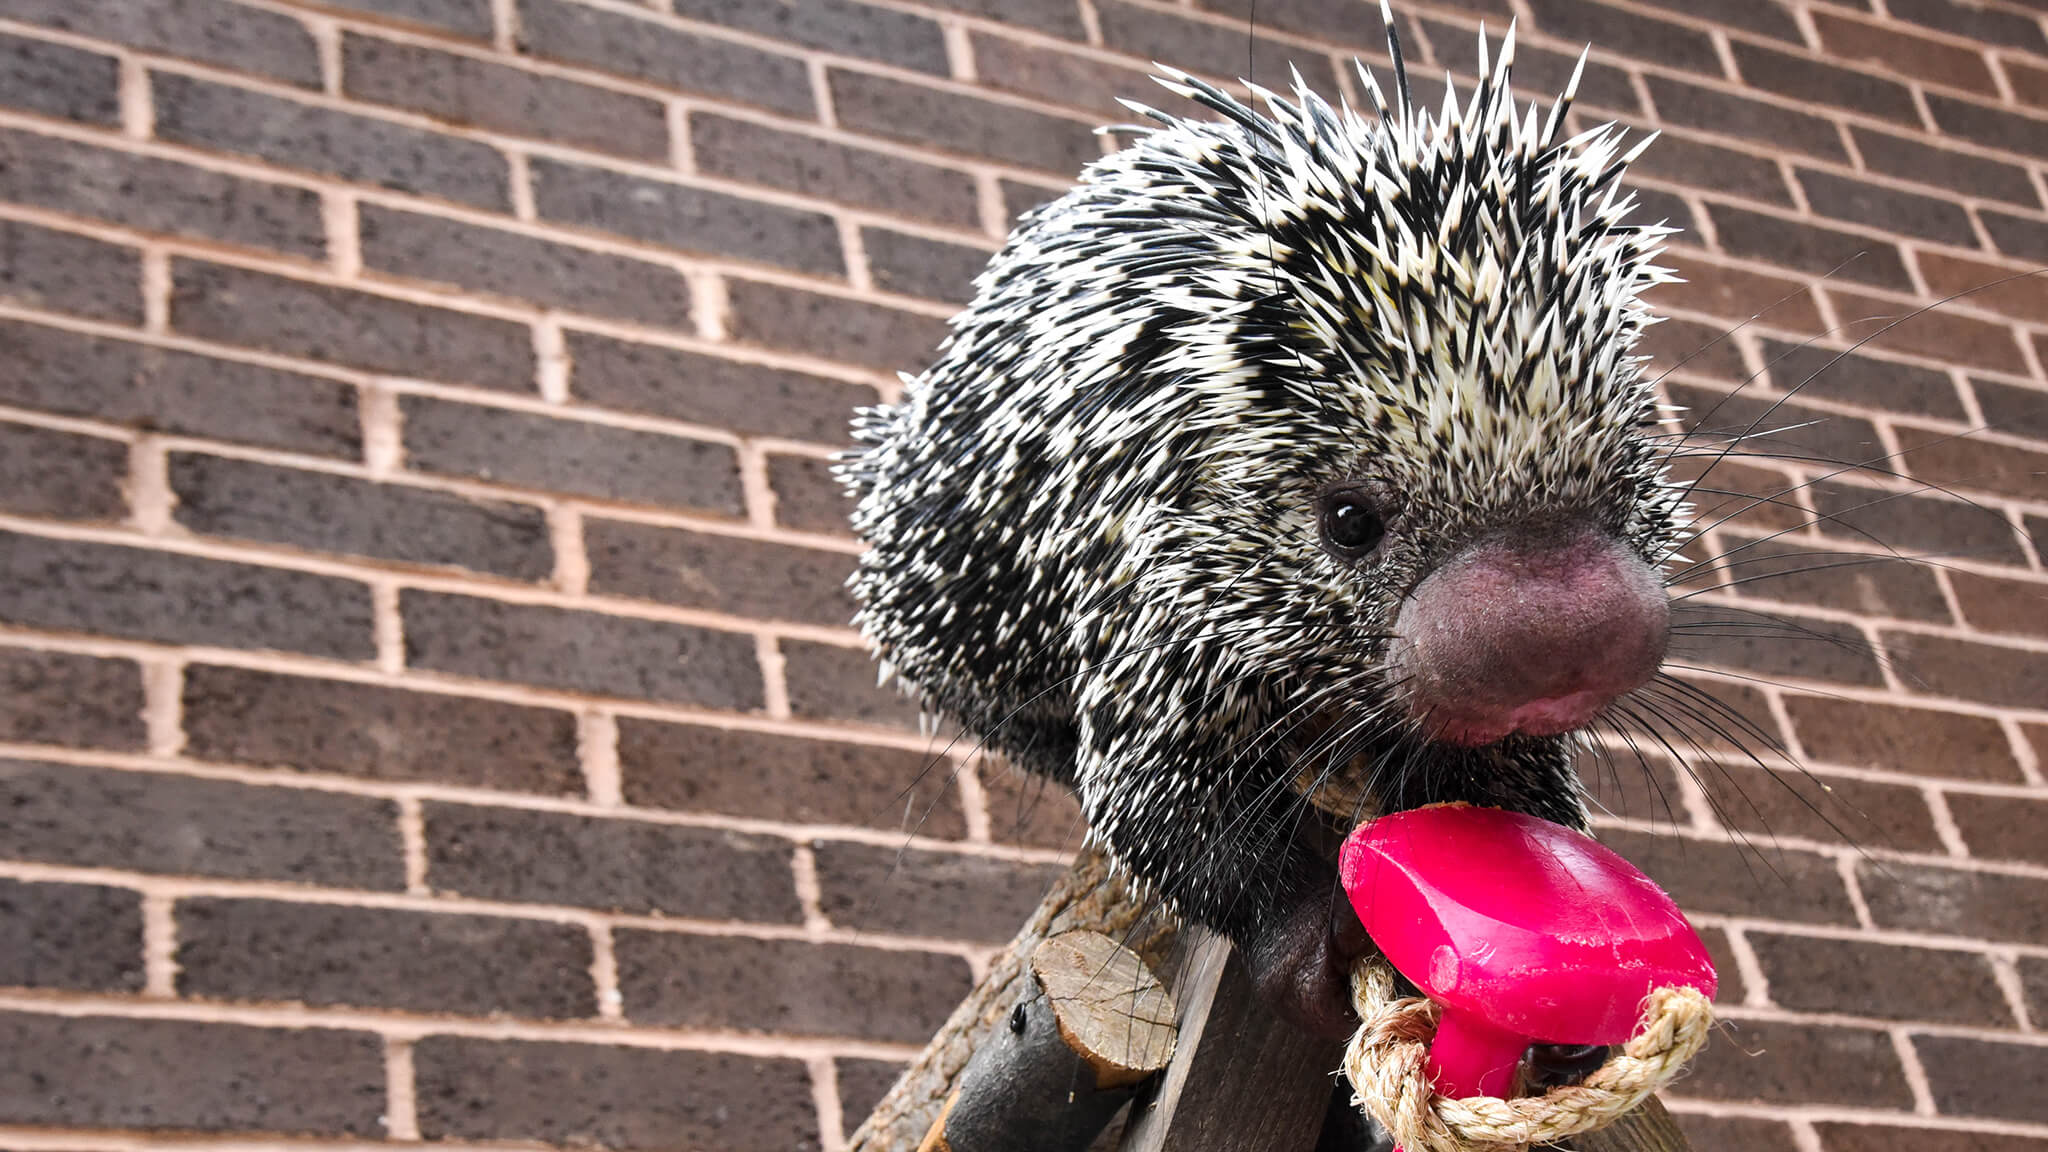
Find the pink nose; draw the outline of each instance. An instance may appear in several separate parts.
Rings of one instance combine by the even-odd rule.
[[[1668,640],[1670,609],[1662,582],[1648,564],[1619,541],[1597,530],[1576,528],[1557,534],[1489,539],[1458,554],[1425,579],[1403,605],[1396,622],[1396,658],[1405,677],[1411,716],[1436,738],[1474,747],[1514,734],[1553,735],[1582,727],[1619,697],[1647,682],[1661,661]]]

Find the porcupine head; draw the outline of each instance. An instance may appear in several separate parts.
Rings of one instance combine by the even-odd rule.
[[[1550,109],[1519,112],[1508,87],[1513,29],[1472,97],[1434,113],[1411,106],[1405,76],[1388,96],[1361,66],[1372,113],[1331,106],[1296,81],[1291,99],[1257,91],[1264,113],[1176,70],[1161,82],[1221,119],[1184,119],[1132,104],[1157,125],[1086,170],[1079,188],[1025,216],[982,274],[935,361],[892,406],[864,411],[842,474],[857,500],[853,526],[869,545],[854,578],[859,624],[889,675],[1020,766],[1071,785],[1110,857],[1176,912],[1230,934],[1278,1008],[1317,1032],[1350,1027],[1345,971],[1364,943],[1336,891],[1331,835],[1374,813],[1453,799],[1516,809],[1576,827],[1586,821],[1571,757],[1581,732],[1653,675],[1665,651],[1670,616],[1660,565],[1676,547],[1683,494],[1665,477],[1652,426],[1660,411],[1632,348],[1649,320],[1638,293],[1669,275],[1652,263],[1666,229],[1632,221],[1621,133],[1603,128],[1568,139],[1561,127],[1571,90]]]

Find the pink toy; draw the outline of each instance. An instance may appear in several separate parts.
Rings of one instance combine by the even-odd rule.
[[[1644,998],[1655,988],[1687,984],[1712,997],[1717,978],[1702,941],[1669,897],[1633,866],[1586,835],[1527,815],[1466,805],[1438,805],[1385,816],[1353,831],[1342,851],[1340,875],[1363,925],[1394,968],[1425,992],[1442,1010],[1429,1060],[1436,1093],[1446,1097],[1506,1096],[1513,1092],[1516,1066],[1531,1044],[1598,1045],[1622,1043],[1635,1031]]]

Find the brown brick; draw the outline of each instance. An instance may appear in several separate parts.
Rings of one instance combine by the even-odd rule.
[[[59,312],[124,324],[140,324],[142,312],[139,252],[131,248],[11,220],[0,220],[0,301],[31,309]]]
[[[0,199],[73,214],[92,216],[142,230],[198,237],[318,259],[326,252],[319,195],[313,191],[245,179],[153,157],[134,155],[20,131],[0,129]]]
[[[1689,823],[1674,767],[1663,757],[1638,752],[1612,751],[1602,748],[1578,759],[1577,771],[1595,817],[1605,815],[1672,826]],[[1700,771],[1715,770],[1702,764]]]
[[[1847,164],[1848,156],[1833,120],[1654,74],[1645,79],[1660,116],[1676,125],[1754,140],[1775,150],[1790,150]]]
[[[1906,685],[1914,691],[2012,707],[2031,708],[2040,705],[2039,684],[2048,683],[2048,653],[1949,638],[1886,631],[1883,643]]]
[[[615,934],[620,984],[628,1017],[635,1023],[670,1027],[732,1029],[789,1034],[847,1036],[869,1041],[923,1044],[968,989],[972,977],[965,962],[954,956],[798,941],[621,930]]]
[[[1922,793],[1914,787],[1813,775],[1795,767],[1766,769],[1748,763],[1713,764],[1700,762],[1693,769],[1721,824],[1746,835],[1753,843],[1768,844],[1787,836],[1822,842],[1846,843],[1859,849],[1883,848],[1932,853],[1945,851]]]
[[[2025,63],[2015,58],[2008,57],[2001,60],[2001,64],[2016,97],[2020,102],[2048,109],[2048,69]]]
[[[816,107],[805,63],[797,57],[687,31],[651,19],[554,0],[518,0],[519,50],[540,58],[587,66],[682,92],[712,96],[804,118],[815,118]]]
[[[1891,350],[2016,375],[2025,375],[2024,361],[2013,331],[2001,324],[1980,320],[1931,306],[1921,307],[1863,295],[1834,282],[1824,286],[1843,322],[1837,332],[1838,338],[1866,342],[1873,351]]]
[[[687,703],[705,707],[744,711],[762,707],[762,687],[751,636],[688,626],[535,605],[517,605],[463,596],[408,590],[400,593],[408,666],[485,679],[506,680],[597,695]]]
[[[1994,720],[1974,716],[1824,697],[1785,693],[1784,702],[1806,754],[1816,762],[1881,769],[1931,777],[2017,782],[2021,777],[2006,735]]]
[[[1981,378],[1972,378],[1970,384],[1987,428],[2009,434],[2048,440],[2048,394],[2038,388],[2018,386]]]
[[[1916,257],[1930,292],[1936,296],[1960,298],[1971,305],[2035,324],[2048,324],[2048,280],[2036,270],[2016,271],[2010,267],[1923,250]]]
[[[1880,491],[1834,481],[1818,481],[1809,488],[1820,516],[1818,526],[1825,532],[1930,557],[1965,557],[1992,562],[2024,565],[2026,561],[2020,535],[1997,509],[1944,496]]]
[[[352,580],[99,543],[0,533],[0,618],[27,627],[125,637],[165,643],[287,650],[338,659],[366,659],[373,655],[369,588]]]
[[[216,1023],[110,1017],[0,1013],[0,1123],[217,1132],[274,1132],[382,1138],[386,1095],[382,1039],[373,1033],[314,1028],[262,1028]]]
[[[827,78],[840,124],[853,131],[1070,176],[1102,153],[1090,126],[1082,120],[1059,117],[1015,105],[979,99],[902,80],[832,68]]]
[[[2024,169],[1968,153],[1931,146],[1919,139],[1892,135],[1858,125],[1850,129],[1865,165],[1874,172],[1954,192],[1960,192],[2035,208],[2041,203]]]
[[[177,257],[172,262],[171,326],[181,333],[324,362],[516,391],[531,391],[535,375],[529,329],[517,323]]]
[[[1141,7],[1118,0],[1097,0],[1096,9],[1105,48],[1146,61],[1159,60],[1224,81],[1248,79],[1282,91],[1291,84],[1291,69],[1298,68],[1313,90],[1328,94],[1337,92],[1335,71],[1329,58],[1279,41],[1248,35],[1243,21],[1224,23],[1199,21],[1164,10]],[[1141,89],[1123,94],[1150,102],[1157,97]],[[1334,25],[1325,27],[1321,35],[1331,36]],[[1360,24],[1366,19],[1363,10],[1356,12]]]
[[[591,937],[582,926],[568,923],[253,899],[183,899],[175,905],[179,994],[217,1000],[289,1001],[316,1007],[342,1005],[475,1016],[495,1015],[555,1019],[595,1016]]]
[[[2048,1046],[1937,1036],[1914,1036],[1913,1044],[1927,1073],[1929,1089],[1938,1112],[1943,1115],[1989,1117],[2038,1123],[2048,1120]]]
[[[675,724],[624,717],[617,721],[617,751],[626,802],[636,805],[715,813],[800,824],[830,824],[873,827],[941,838],[958,838],[966,834],[952,762],[936,754],[885,747]]]
[[[1727,327],[1668,318],[1650,328],[1635,349],[1636,354],[1651,357],[1646,371],[1655,378],[1671,372],[1705,376],[1738,383],[1746,381],[1752,375],[1744,362],[1739,344],[1731,338]]]
[[[838,1058],[833,1062],[846,1135],[850,1135],[865,1117],[869,1115],[901,1075],[906,1066],[895,1062],[854,1058]]]
[[[1629,220],[1635,223],[1660,223],[1688,234],[1696,234],[1700,226],[1690,207],[1680,195],[1658,189],[1630,184],[1625,190],[1635,198],[1636,204]]]
[[[2034,944],[2048,934],[2048,882],[2040,878],[1863,860],[1858,865],[1858,880],[1875,922],[1881,928],[1932,933],[1976,939]]]
[[[575,398],[604,407],[646,413],[753,435],[836,444],[847,440],[852,409],[876,403],[876,392],[868,386],[816,375],[570,330],[566,341],[573,366],[570,387]]]
[[[1152,100],[1159,91],[1143,69],[1107,64],[1098,58],[974,30],[969,34],[977,82],[987,87],[1120,120],[1129,119],[1130,113],[1116,101],[1120,98]]]
[[[788,192],[938,224],[970,228],[979,226],[979,207],[972,177],[958,170],[704,112],[693,112],[689,118],[693,156],[699,173],[766,186]]]
[[[1518,92],[1548,96],[1563,91],[1578,66],[1578,53],[1551,51],[1523,43],[1516,44],[1513,79]],[[1581,104],[1637,115],[1642,110],[1628,71],[1589,58],[1580,77],[1575,106]],[[1418,17],[1417,22],[1427,36],[1439,64],[1465,75],[1477,75],[1478,35],[1463,28]],[[1497,57],[1498,40],[1493,25],[1488,25],[1489,63]]]
[[[942,30],[931,19],[851,0],[787,0],[777,5],[763,5],[740,0],[670,0],[676,13],[686,18],[721,24],[808,47],[944,76],[950,73]]]
[[[1855,625],[1798,616],[1784,611],[1731,610],[1717,605],[1701,605],[1675,622],[1670,658],[1685,666],[1706,665],[1761,677],[1772,683],[1782,678],[1808,679],[1877,687],[1884,682],[1870,640]]]
[[[1726,525],[1747,533],[1796,529],[1811,519],[1797,501],[1805,489],[1793,484],[1783,472],[1710,456],[1675,460],[1671,473],[1673,478],[1691,484],[1688,497],[1697,509],[1696,516],[1701,522]]]
[[[570,311],[683,328],[690,324],[691,294],[687,279],[674,267],[433,216],[392,210],[365,203],[358,212],[362,256],[366,269],[394,276],[434,281],[473,291]]]
[[[52,117],[111,126],[119,124],[119,64],[114,57],[60,44],[0,34],[0,105]]]
[[[1744,437],[1739,446],[1751,463],[1766,463],[1773,454],[1792,461],[1814,461],[1850,468],[1872,463],[1889,464],[1888,454],[1871,421],[1804,406],[1798,402],[1742,390],[1727,392],[1689,385],[1666,384],[1674,402],[1687,407],[1685,423],[1696,447],[1718,446],[1730,437]]]
[[[118,749],[140,749],[146,742],[146,727],[141,717],[144,701],[140,670],[132,661],[66,653],[0,648],[0,741]]]
[[[1951,584],[1965,619],[1980,631],[2009,635],[2048,638],[2048,583],[1998,578],[1960,570],[1951,570]]]
[[[736,460],[730,447],[705,441],[409,395],[402,400],[408,464],[423,471],[476,477],[513,486],[642,504],[678,506],[737,516],[742,507]]]
[[[1818,334],[1825,328],[1810,290],[1800,281],[1714,264],[1673,251],[1661,261],[1675,269],[1684,277],[1683,282],[1660,285],[1647,296],[1655,310],[1674,308],[1727,318],[1732,324],[1749,323],[1754,317],[1770,327]]]
[[[187,59],[227,69],[267,76],[309,89],[320,86],[320,70],[314,38],[301,22],[284,14],[224,0],[101,0],[81,5],[72,0],[9,0],[5,12],[9,19],[46,26],[93,39],[109,41],[146,52]]]
[[[1789,11],[1782,5],[1771,0],[1710,0],[1705,4],[1692,3],[1687,0],[1646,0],[1657,6],[1697,19],[1705,20],[1798,44],[1803,42],[1803,37]]]
[[[155,873],[285,881],[336,887],[393,890],[404,888],[403,858],[393,802],[332,792],[256,786],[181,776],[0,759],[0,795],[10,819],[0,827],[0,853],[14,859]]]
[[[1855,924],[1855,914],[1833,860],[1820,854],[1741,843],[1733,840],[1693,840],[1608,829],[1600,832],[1600,840],[1629,859],[1664,887],[1686,909],[1700,914],[1760,916],[1809,923]]]
[[[918,371],[929,364],[947,331],[944,320],[848,298],[818,294],[777,284],[731,279],[727,281],[732,337],[740,342],[831,358],[848,364],[887,371]]]
[[[2048,39],[2044,39],[2038,21],[2018,13],[1976,5],[1957,4],[1951,0],[1889,0],[1886,6],[1891,16],[1948,32],[1967,38],[2021,48],[2040,54],[2048,54]]]
[[[0,878],[0,986],[136,993],[143,988],[143,931],[140,895],[132,890],[81,884],[29,883]]]
[[[644,160],[667,160],[669,148],[664,107],[654,100],[533,73],[517,67],[344,31],[342,46],[343,93],[354,99],[419,112],[444,121]]]
[[[186,754],[197,758],[348,775],[377,780],[420,780],[504,790],[576,796],[582,792],[576,719],[569,712],[402,688],[285,675],[195,663],[184,670],[182,704]]]
[[[1587,0],[1536,0],[1531,6],[1539,26],[1556,38],[1572,43],[1596,43],[1607,51],[1716,76],[1723,70],[1708,33]]]
[[[1799,168],[1796,175],[1814,211],[1822,215],[1957,246],[1976,247],[1976,236],[1966,209],[1950,200],[1920,195],[1828,173]]]
[[[1369,0],[1200,0],[1195,6],[1228,18],[1249,37],[1268,29],[1283,30],[1317,40],[1346,44],[1380,54],[1386,50],[1386,37],[1377,6]],[[1510,14],[1499,0],[1450,0],[1438,6],[1507,18]]]
[[[862,243],[876,288],[948,303],[964,304],[973,296],[972,282],[993,255],[988,249],[944,242],[875,227],[861,228]]]
[[[455,566],[520,580],[541,581],[552,573],[554,558],[544,514],[536,507],[221,457],[175,452],[169,459],[169,481],[177,499],[176,519],[193,532],[272,542],[306,550],[374,557],[411,564]]]
[[[1067,789],[1040,776],[1030,775],[985,757],[977,761],[993,841],[1000,843],[1078,851],[1089,828],[1076,800]]]
[[[1956,824],[1973,857],[2020,861],[2036,864],[2048,864],[2048,800],[1952,792],[1946,797]]]
[[[1082,40],[1085,36],[1085,30],[1077,5],[1070,0],[929,0],[927,6],[978,16],[1036,30],[1071,40]]]
[[[587,519],[584,528],[592,592],[654,600],[748,617],[843,627],[851,620],[855,607],[844,586],[855,560],[847,554],[627,522]]]
[[[1014,224],[1018,217],[1033,209],[1058,198],[1066,192],[1068,188],[1036,184],[1003,176],[998,182],[1004,206],[1006,224]]]
[[[2048,958],[2023,956],[2018,959],[2017,968],[2027,1006],[2030,1021],[2038,1021],[2048,1016]]]
[[[433,802],[424,805],[429,883],[436,890],[489,899],[717,919],[794,924],[802,919],[791,870],[789,842],[780,839],[626,819],[603,819],[521,809],[484,807]]]
[[[821,276],[845,277],[845,264],[837,225],[830,215],[768,204],[714,191],[537,158],[530,162],[537,210],[541,218],[673,249],[722,255]]]
[[[2037,262],[2048,261],[2048,223],[2041,220],[2011,215],[1987,209],[1980,209],[1979,216],[1997,248],[2008,255]]]
[[[915,704],[892,686],[878,686],[874,662],[864,649],[784,639],[780,643],[791,706],[797,716],[813,719],[847,720],[898,728],[917,728],[918,711]]]
[[[1974,488],[2023,499],[2048,500],[2048,453],[1957,435],[1941,430],[1901,424],[1894,426],[1901,446],[1901,460],[1915,478],[1945,488]]]
[[[815,1152],[820,1147],[806,1068],[798,1060],[593,1044],[543,1043],[434,1035],[420,1040],[414,1048],[420,1133],[428,1140],[466,1139],[543,1141],[565,1146],[637,1150],[713,1147],[732,1152]]]
[[[74,520],[119,520],[128,513],[123,487],[128,465],[128,446],[120,441],[27,425],[0,423],[0,511],[21,515]]]
[[[2013,1027],[2012,1015],[1986,958],[1982,954],[1833,939],[1778,935],[1751,931],[1747,937],[1758,958],[1776,1004],[1800,1012],[1841,1014],[1991,1027]]]
[[[1735,39],[1730,48],[1747,85],[1801,101],[1848,109],[1869,116],[1892,120],[1916,129],[1922,125],[1911,91],[1905,85],[1862,72],[1835,66],[1807,56],[1778,51]],[[1764,0],[1762,6],[1785,15],[1784,10]],[[1801,38],[1796,34],[1788,39],[1800,44]]]
[[[1015,935],[1061,871],[1057,866],[1020,863],[980,856],[826,841],[814,845],[823,911],[837,925],[858,930],[1000,942]]]
[[[1785,206],[1794,204],[1785,174],[1777,160],[1677,134],[1666,132],[1629,169],[1635,175],[1710,191],[1716,191]]]
[[[1707,206],[1723,249],[1730,254],[1836,279],[1844,279],[1911,292],[1913,284],[1897,246],[1879,239],[1712,202]]]
[[[1947,623],[1952,619],[1939,584],[1928,567],[1897,557],[1814,549],[1791,541],[1744,537],[1731,532],[1724,535],[1731,555],[1723,566],[1727,582],[1739,596],[1851,611],[1863,614]]]
[[[2037,159],[2048,158],[2048,119],[2024,115],[1934,93],[1926,93],[1927,103],[1940,131],[1983,146]]]
[[[830,462],[813,457],[771,455],[767,458],[770,485],[775,498],[776,520],[781,526],[798,530],[843,535],[850,534],[848,519],[852,505],[839,481],[832,475]]]
[[[509,170],[505,158],[490,146],[429,131],[179,75],[151,73],[156,135],[172,142],[255,157],[279,165],[372,185],[509,212]]]
[[[1906,32],[1895,26],[1885,26],[1854,19],[1819,9],[1813,13],[1814,24],[1830,57],[1863,62],[1940,85],[1967,89],[1994,96],[1997,90],[1982,52]]]
[[[469,39],[488,40],[494,32],[489,0],[325,0],[328,5],[390,18],[400,22],[446,31]]]
[[[1764,339],[1763,350],[1773,384],[1782,392],[1796,392],[1808,397],[1825,398],[1959,421],[1966,415],[1954,384],[1945,372],[1823,347]]]
[[[148,428],[328,456],[354,457],[360,453],[360,427],[354,388],[336,381],[9,320],[0,320],[0,341],[10,354],[0,358],[0,402]]]
[[[2036,1137],[1969,1130],[1891,1126],[1886,1124],[1826,1121],[1813,1124],[1826,1152],[1893,1152],[1898,1149],[1911,1148],[1919,1152],[2041,1152],[2043,1141]]]
[[[1879,1030],[1743,1020],[1729,1022],[1694,1062],[1685,1082],[1686,1095],[1714,1099],[1811,1104],[1832,1103],[1859,1107],[1910,1110],[1913,1098],[1888,1034]]]
[[[1783,1122],[1746,1117],[1712,1116],[1696,1113],[1678,1113],[1675,1118],[1696,1152],[1797,1152],[1798,1146],[1789,1127]]]

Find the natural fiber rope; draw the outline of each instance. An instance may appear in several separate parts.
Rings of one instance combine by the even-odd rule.
[[[1647,996],[1637,1033],[1582,1084],[1552,1088],[1540,1096],[1505,1099],[1490,1097],[1446,1098],[1433,1093],[1426,1069],[1428,1046],[1435,1032],[1439,1006],[1419,997],[1396,998],[1393,972],[1382,963],[1367,963],[1354,974],[1354,1001],[1363,1024],[1346,1050],[1343,1068],[1354,1089],[1354,1101],[1385,1125],[1403,1152],[1509,1152],[1604,1127],[1664,1086],[1705,1043],[1714,1017],[1707,997],[1692,987],[1661,988]]]

